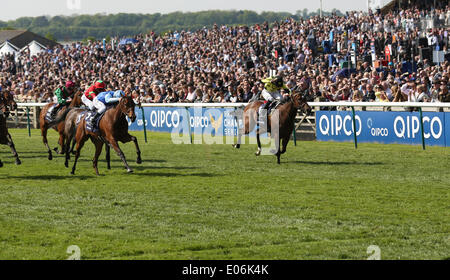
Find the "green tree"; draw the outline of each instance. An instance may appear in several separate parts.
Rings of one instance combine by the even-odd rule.
[[[56,39],[52,33],[48,32],[45,36],[45,38],[50,39],[48,40],[56,41]]]
[[[49,25],[49,23],[48,19],[44,16],[39,16],[41,17],[35,17],[32,22],[32,26],[39,27],[44,27]]]

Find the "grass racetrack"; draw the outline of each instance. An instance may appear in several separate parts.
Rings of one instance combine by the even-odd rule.
[[[366,259],[371,255],[366,251],[371,244],[380,247],[381,259],[450,259],[450,217],[449,213],[450,173],[450,152],[449,148],[429,147],[424,152],[420,146],[361,144],[356,151],[352,143],[299,142],[296,148],[291,141],[278,166],[274,156],[255,157],[256,145],[245,145],[237,151],[229,145],[173,145],[169,134],[149,133],[149,144],[144,143],[143,132],[130,133],[139,137],[144,164],[137,166],[134,145],[130,143],[121,146],[135,173],[127,174],[118,156],[112,151],[112,170],[106,170],[103,151],[99,165],[100,177],[95,176],[91,161],[94,150],[90,141],[84,146],[75,176],[70,175],[59,155],[49,162],[39,131],[33,129],[31,139],[25,130],[10,130],[23,165],[16,166],[7,146],[0,146],[0,159],[6,164],[0,170],[0,259],[67,259],[70,255],[66,252],[69,245],[77,245],[81,251],[81,259]],[[49,131],[49,142],[54,148],[57,140],[57,132]]]

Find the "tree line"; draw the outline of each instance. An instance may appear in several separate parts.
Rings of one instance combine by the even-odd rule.
[[[142,33],[147,33],[153,31],[158,34],[169,31],[180,30],[197,30],[205,26],[210,27],[215,24],[222,25],[252,25],[265,22],[266,21],[270,23],[291,17],[297,20],[301,18],[307,18],[315,16],[319,14],[319,10],[313,12],[303,9],[291,14],[287,12],[265,12],[257,13],[253,11],[244,10],[234,11],[236,10],[226,11],[215,10],[196,12],[175,12],[167,14],[129,14],[123,13],[108,15],[103,14],[89,15],[56,16],[52,17],[45,16],[33,17],[23,17],[5,22],[0,20],[0,29],[25,29],[49,38],[61,41],[80,40],[87,38],[93,38],[100,39],[111,36],[131,36]],[[330,12],[324,12],[323,15],[329,15],[333,13],[339,15],[344,15],[338,10],[335,9]]]

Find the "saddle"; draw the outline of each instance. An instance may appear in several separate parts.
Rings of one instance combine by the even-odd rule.
[[[279,105],[283,104],[283,102],[279,100],[276,100],[272,102],[267,109],[267,116],[270,116],[271,112],[276,109]],[[263,104],[259,107],[261,108],[266,104]]]

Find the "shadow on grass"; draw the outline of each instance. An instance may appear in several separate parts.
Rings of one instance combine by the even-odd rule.
[[[167,172],[168,173],[162,172],[156,172],[154,173],[133,173],[133,175],[138,176],[158,177],[200,177],[207,178],[216,177],[223,176],[219,174],[205,173],[199,173],[183,174]]]
[[[338,162],[340,161],[335,162],[331,161],[327,162],[323,161],[293,161],[292,163],[306,164],[311,165],[362,165],[373,166],[378,165],[382,165],[385,163],[379,162]]]
[[[97,176],[91,175],[26,175],[22,176],[7,176],[8,179],[18,179],[25,180],[23,179],[36,180],[56,180],[75,179],[85,180],[88,179],[94,178]]]
[[[167,166],[169,167],[163,166],[146,166],[140,165],[136,166],[135,163],[132,165],[132,169],[137,170],[143,171],[148,170],[158,170],[156,169],[165,170],[188,170],[199,169],[196,167],[187,167],[179,166],[181,167],[175,166]],[[147,162],[143,162],[144,165]]]

